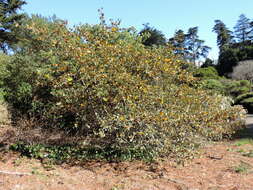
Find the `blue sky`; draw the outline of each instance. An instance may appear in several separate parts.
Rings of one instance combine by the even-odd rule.
[[[219,19],[223,21],[232,30],[240,14],[244,13],[248,18],[253,19],[253,0],[71,0],[27,0],[28,4],[23,7],[23,10],[29,14],[40,14],[44,16],[51,16],[54,14],[60,18],[68,20],[71,25],[83,23],[95,24],[99,22],[98,9],[103,7],[106,19],[120,19],[123,27],[129,27],[133,26],[138,30],[142,29],[144,23],[150,23],[150,25],[160,30],[169,38],[173,36],[175,30],[180,29],[187,31],[189,27],[199,26],[199,38],[205,40],[206,44],[212,48],[209,57],[213,59],[217,59],[218,51],[216,44],[216,34],[211,31],[214,24],[214,20]]]

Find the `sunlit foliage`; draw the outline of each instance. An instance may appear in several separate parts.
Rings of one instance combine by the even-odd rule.
[[[80,143],[87,146],[112,147],[125,150],[132,148],[137,150],[148,151],[155,156],[177,155],[178,159],[191,155],[193,149],[197,147],[203,139],[217,140],[230,135],[241,126],[241,119],[244,115],[241,106],[231,107],[229,102],[223,96],[213,96],[197,87],[196,79],[186,70],[181,68],[186,64],[175,55],[170,47],[145,48],[139,35],[130,29],[120,29],[116,22],[109,25],[102,23],[98,25],[81,25],[70,30],[64,21],[44,21],[32,19],[27,28],[30,32],[29,39],[21,50],[12,58],[12,62],[9,66],[10,77],[6,79],[7,92],[6,99],[20,110],[37,118],[43,127],[54,128],[59,128],[66,131],[66,133],[79,135],[87,138]]]

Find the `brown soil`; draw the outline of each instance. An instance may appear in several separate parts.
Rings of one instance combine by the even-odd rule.
[[[57,165],[44,165],[37,160],[19,157],[17,154],[10,153],[6,153],[1,157],[0,167],[0,189],[9,190],[88,190],[198,190],[253,190],[253,158],[243,156],[239,151],[253,149],[253,145],[236,146],[230,143],[220,143],[207,146],[202,151],[201,157],[194,159],[185,166],[177,166],[169,161],[165,161],[161,163],[146,164],[139,162],[107,163],[89,162],[81,166]],[[14,173],[1,173],[2,172],[17,172],[26,173],[23,175],[17,175]]]
[[[203,148],[199,157],[189,161],[186,165],[182,166],[177,165],[169,160],[158,163],[146,164],[138,161],[132,162],[113,163],[89,162],[79,166],[61,165],[46,165],[37,160],[21,157],[15,153],[1,151],[0,158],[0,190],[253,190],[253,157],[243,155],[253,149],[253,145],[248,144],[236,146],[234,142],[219,142],[221,143],[210,144]],[[8,131],[7,126],[2,124],[0,132]]]

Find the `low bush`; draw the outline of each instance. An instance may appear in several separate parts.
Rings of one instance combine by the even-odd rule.
[[[246,109],[247,109],[249,113],[253,113],[253,92],[248,92],[250,93],[246,93],[239,96],[235,99],[235,104],[237,104],[241,105]]]
[[[13,57],[7,68],[10,75],[5,78],[6,100],[17,109],[31,117],[36,118],[44,129],[50,130],[54,128],[63,130],[68,135],[76,135],[84,137],[79,143],[86,147],[97,147],[101,150],[109,149],[123,152],[133,150],[145,152],[154,157],[173,155],[178,159],[190,157],[195,149],[200,145],[200,139],[218,140],[232,134],[243,126],[244,110],[239,106],[232,107],[227,99],[222,96],[214,95],[198,87],[196,80],[190,72],[182,68],[186,63],[173,54],[173,50],[168,47],[147,48],[141,42],[141,38],[134,31],[127,29],[120,29],[117,24],[105,25],[103,21],[101,25],[82,25],[70,30],[65,23],[61,21],[53,22],[32,20],[27,27],[29,40],[24,41],[24,45]]]
[[[72,144],[68,144],[59,146],[45,145],[41,144],[29,145],[22,142],[18,142],[11,145],[9,150],[20,152],[22,156],[25,156],[33,158],[43,160],[41,161],[48,160],[58,164],[66,162],[70,163],[74,161],[75,163],[92,160],[109,161],[130,161],[138,159],[148,162],[154,161],[154,155],[152,155],[152,150],[151,152],[144,150],[140,150],[132,148],[130,149],[122,149],[118,148],[106,147],[101,148],[101,147],[92,146],[88,147],[76,146]]]
[[[230,81],[226,83],[226,88],[227,94],[235,98],[238,96],[246,93],[251,92],[252,88],[251,82],[246,80],[241,80],[237,81],[233,80],[228,80]]]
[[[201,81],[203,82],[202,86],[203,84],[203,88],[216,91],[217,92],[221,94],[225,94],[225,87],[223,83],[219,80],[215,79],[208,79]]]
[[[241,105],[246,109],[251,112],[252,109],[248,101],[247,103],[244,102],[243,104],[244,98],[246,101],[247,97],[246,96],[252,92],[252,85],[250,81],[246,80],[239,80],[239,81],[228,79],[223,78],[219,80],[212,79],[204,80],[202,80],[202,85],[205,89],[209,89],[212,90],[217,93],[227,96],[231,97],[234,101],[235,103],[233,104],[237,105]]]
[[[218,71],[214,68],[216,67],[210,66],[207,67],[199,68],[194,72],[194,76],[197,77],[201,78],[202,79],[218,79],[220,78],[218,74]]]

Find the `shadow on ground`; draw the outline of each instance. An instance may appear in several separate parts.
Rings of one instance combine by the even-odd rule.
[[[247,118],[246,119],[246,128],[238,131],[238,132],[235,133],[233,137],[236,139],[242,139],[244,138],[253,139],[253,114],[248,114]]]

